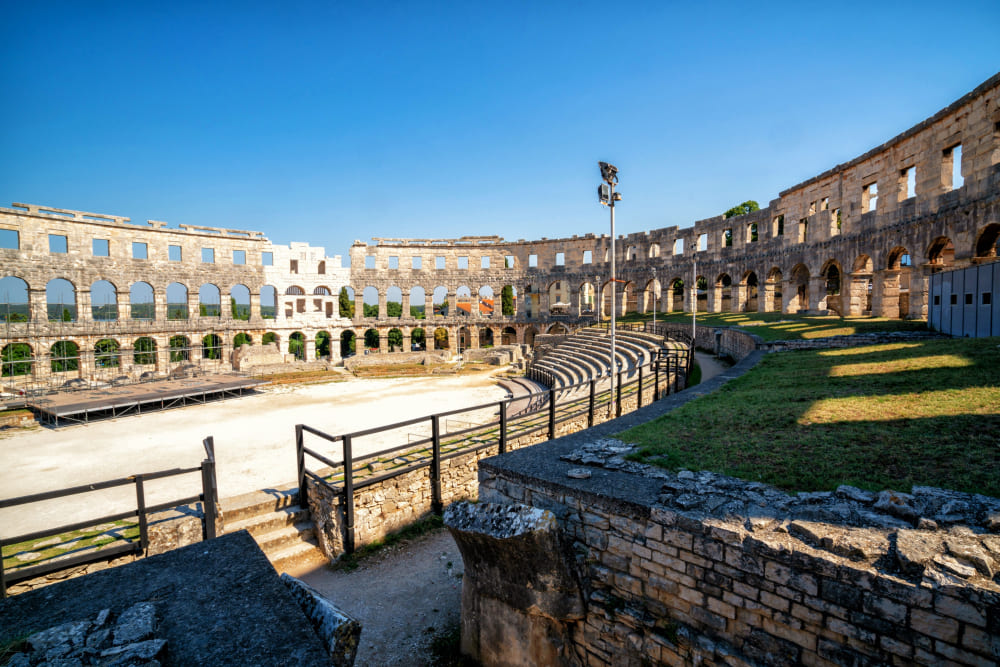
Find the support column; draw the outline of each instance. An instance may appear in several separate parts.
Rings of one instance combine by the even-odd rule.
[[[304,360],[308,362],[316,360],[316,348],[314,339],[306,338],[304,345]]]
[[[46,297],[46,289],[39,289],[29,288],[28,292],[29,308],[29,319],[36,324],[41,324],[48,321]]]
[[[826,278],[822,275],[810,277],[809,286],[809,299],[808,310],[813,311],[829,309],[826,291]]]
[[[410,295],[407,293],[403,293],[401,297],[402,310],[401,315],[401,319],[406,319],[410,318]]]
[[[76,320],[80,322],[93,322],[91,298],[91,293],[89,289],[80,289],[76,291],[76,305],[77,311],[76,316]]]
[[[379,347],[378,354],[389,354],[389,349],[388,336],[387,331],[379,330]]]

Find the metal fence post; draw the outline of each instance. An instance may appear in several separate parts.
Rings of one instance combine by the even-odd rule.
[[[550,440],[555,439],[555,424],[556,410],[555,401],[556,389],[549,389],[549,403],[548,426],[548,434]]]
[[[499,414],[500,425],[499,438],[498,453],[502,454],[507,452],[507,406],[505,401],[500,401],[499,406],[500,411]]]
[[[617,375],[616,398],[616,417],[620,417],[622,413],[622,371],[618,371]]]
[[[654,401],[660,401],[660,375],[661,355],[658,355],[654,361]]]
[[[303,508],[307,508],[307,493],[305,473],[303,425],[298,423],[295,427],[296,454],[297,466],[297,478],[299,498],[299,506]]]
[[[146,514],[143,481],[143,477],[141,474],[134,477],[136,488],[136,496],[140,537],[140,549],[144,554],[148,546],[148,526]]]
[[[589,385],[588,417],[588,428],[593,427],[594,423],[595,407],[595,396],[596,390],[595,386],[596,380],[591,378]]]
[[[210,459],[205,459],[202,463],[201,469],[203,490],[203,514],[205,539],[210,540],[216,538],[216,526],[217,514],[216,510],[217,494],[215,483],[215,461]]]
[[[351,436],[344,435],[343,439],[344,465],[345,522],[345,529],[346,533],[345,548],[345,553],[353,553],[355,549],[355,533],[353,463]]]
[[[643,378],[643,369],[644,367],[640,365],[638,368],[638,379],[637,402],[637,409],[641,408],[642,404]]]
[[[431,473],[432,495],[432,511],[436,514],[441,514],[443,507],[441,489],[441,456],[440,433],[440,419],[438,415],[432,415],[432,456]]]

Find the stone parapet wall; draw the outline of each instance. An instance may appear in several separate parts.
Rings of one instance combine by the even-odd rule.
[[[583,619],[567,619],[554,630],[549,619],[538,619],[538,626],[568,644],[565,664],[608,665],[652,663],[721,665],[994,664],[1000,657],[1000,500],[919,486],[911,493],[871,493],[845,486],[832,493],[801,493],[793,497],[768,486],[709,473],[671,473],[626,461],[629,448],[616,440],[588,444],[578,436],[480,463],[480,501],[552,511],[565,535],[567,556],[576,568],[586,609]],[[492,601],[499,614],[507,604],[520,619],[516,593],[508,600]]]

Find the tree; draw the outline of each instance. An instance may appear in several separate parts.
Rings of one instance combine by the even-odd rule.
[[[448,349],[448,333],[446,329],[442,328],[437,328],[434,333],[435,349]]]
[[[63,322],[68,322],[72,321],[72,317],[70,312],[68,308],[63,308],[62,314],[61,318]]]
[[[375,349],[379,349],[379,334],[377,330],[373,329],[368,329],[364,335],[364,340],[366,348]]]
[[[395,328],[388,331],[387,340],[390,350],[397,348],[402,349],[403,345],[403,336],[400,330]]]
[[[26,343],[12,343],[5,346],[2,351],[2,376],[5,377],[21,375],[27,375],[31,373],[32,356],[31,349]]]
[[[421,346],[423,346],[425,342],[425,330],[418,328],[412,330],[411,335],[411,343]]]
[[[726,211],[723,215],[724,218],[728,218],[746,214],[760,210],[759,204],[753,200],[748,200]]]
[[[289,354],[291,354],[298,360],[304,360],[305,356],[305,346],[304,335],[299,332],[295,332],[289,337],[288,350]]]
[[[514,316],[514,308],[513,287],[510,285],[505,285],[501,291],[501,310],[503,316]]]
[[[402,313],[402,303],[398,302],[389,301],[386,305],[386,312],[388,317],[396,318],[401,317]]]
[[[363,316],[366,318],[377,318],[379,315],[379,308],[378,304],[363,304]]]
[[[238,348],[245,344],[249,345],[252,344],[252,338],[248,333],[242,332],[237,334],[234,338],[233,344],[234,348]]]
[[[341,317],[350,318],[354,318],[355,306],[353,301],[350,297],[346,286],[342,286],[338,296],[339,306],[339,313]]]
[[[316,354],[317,358],[330,356],[331,341],[331,337],[329,333],[325,331],[317,332],[316,339]]]
[[[425,319],[424,306],[416,306],[410,305],[410,316],[415,319]]]

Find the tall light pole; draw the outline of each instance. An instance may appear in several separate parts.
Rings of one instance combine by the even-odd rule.
[[[617,368],[616,357],[616,245],[615,226],[615,202],[622,199],[621,194],[615,191],[615,186],[618,182],[618,168],[606,162],[599,162],[603,182],[598,189],[600,204],[610,207],[611,261],[611,312],[610,335],[611,354],[610,363],[610,389],[608,419],[614,415],[615,393],[615,380]]]
[[[656,305],[657,297],[656,290],[657,286],[656,279],[656,268],[655,265],[652,269],[653,280],[652,287],[653,313],[653,317],[652,321],[653,325],[653,332],[655,335],[656,313]]]
[[[696,320],[698,291],[697,282],[697,262],[696,258],[693,262],[692,305],[692,352],[695,346],[696,330]]]

